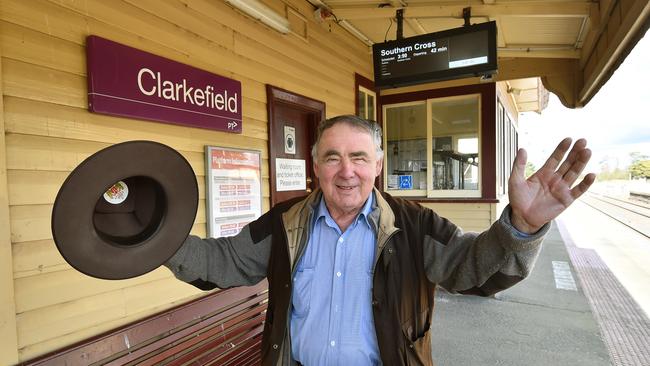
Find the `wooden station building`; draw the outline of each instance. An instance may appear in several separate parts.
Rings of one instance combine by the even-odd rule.
[[[523,111],[543,112],[550,90],[569,108],[583,107],[599,91],[648,28],[650,8],[648,0],[575,0],[571,1],[481,0],[459,1],[407,0],[0,0],[0,269],[0,364],[106,364],[182,362],[254,364],[259,360],[259,340],[265,305],[265,285],[205,293],[175,279],[165,267],[129,280],[110,281],[91,278],[70,267],[57,251],[51,232],[51,212],[58,190],[71,171],[90,155],[110,145],[131,140],[153,140],[175,148],[192,164],[199,187],[199,204],[192,233],[204,237],[210,234],[207,146],[255,152],[259,158],[259,209],[262,213],[284,198],[305,194],[316,186],[308,157],[315,124],[323,118],[352,113],[381,122],[384,129],[385,168],[377,187],[429,206],[467,230],[483,230],[496,219],[507,202],[507,178],[518,143],[518,116]],[[90,36],[237,83],[238,99],[204,90],[192,102],[201,104],[209,94],[214,108],[230,105],[242,116],[235,124],[215,129],[197,125],[190,119],[169,123],[122,115],[97,114],[90,105]],[[398,22],[405,38],[464,26],[463,8],[471,9],[470,23],[496,22],[498,71],[494,74],[390,88],[376,88],[371,45],[395,39]],[[153,97],[165,84],[165,73],[145,65],[142,69],[140,91]],[[303,160],[302,189],[277,180],[286,169],[277,162]]]

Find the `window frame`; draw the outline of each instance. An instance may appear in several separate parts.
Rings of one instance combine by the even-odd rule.
[[[363,86],[359,85],[357,91],[358,95],[362,93],[363,97],[364,115],[360,115],[360,112],[357,104],[357,116],[369,120],[377,121],[377,96],[375,92]],[[368,115],[369,96],[373,96],[373,115],[371,116]],[[358,101],[361,102],[361,99]]]
[[[483,195],[483,170],[479,165],[478,174],[478,184],[476,189],[457,189],[447,190],[433,189],[433,176],[431,173],[433,170],[433,135],[432,108],[433,102],[445,102],[464,99],[475,98],[477,104],[476,135],[470,133],[462,134],[462,138],[473,137],[478,137],[478,152],[479,163],[482,164],[483,156],[483,128],[482,103],[483,95],[479,92],[470,93],[446,96],[435,97],[419,100],[387,104],[382,104],[383,146],[388,150],[388,126],[387,109],[424,104],[426,108],[426,136],[427,166],[426,183],[427,187],[425,190],[419,189],[402,190],[388,188],[388,164],[387,160],[391,152],[385,151],[384,158],[383,181],[382,190],[394,196],[437,199],[438,198],[446,199],[453,198],[481,198]],[[459,135],[454,135],[452,139],[452,145],[457,146]]]
[[[393,108],[417,105],[426,105],[427,101],[425,100],[421,100],[417,101],[413,101],[390,104],[391,105],[382,105],[382,118],[383,124],[382,129],[384,132],[382,138],[383,139],[382,143],[385,148],[384,155],[384,163],[382,171],[383,177],[383,191],[397,197],[427,197],[427,190],[432,181],[431,177],[427,173],[427,189],[414,189],[408,190],[392,189],[388,189],[388,154],[393,153],[388,151],[388,129],[386,124],[387,118],[386,110],[389,108]],[[432,146],[431,139],[427,137],[427,151],[430,151]],[[427,158],[427,169],[430,169],[430,160],[429,158],[431,154],[428,153]],[[431,118],[427,107],[427,119]],[[427,135],[431,134],[427,127]]]
[[[433,151],[432,147],[433,131],[433,127],[431,121],[432,108],[430,106],[432,101],[445,101],[463,99],[467,99],[471,97],[476,97],[477,101],[477,130],[479,162],[482,160],[482,145],[483,141],[482,134],[482,117],[481,113],[482,107],[482,98],[480,93],[469,93],[458,95],[427,99],[427,106],[428,140],[428,144],[427,171],[432,173],[433,165]],[[433,189],[433,176],[427,173],[427,198],[478,198],[482,197],[483,174],[481,167],[478,170],[478,185],[476,190],[459,189],[457,190],[439,190]],[[457,144],[458,136],[454,136],[452,140],[452,150]],[[464,137],[473,136],[469,134],[463,134]]]

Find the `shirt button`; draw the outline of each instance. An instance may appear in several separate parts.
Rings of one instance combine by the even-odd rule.
[[[343,243],[344,241],[344,240],[342,237],[338,239],[339,244],[340,243]]]
[[[341,277],[342,273],[340,271],[336,273],[337,277]]]
[[[333,348],[335,345],[335,341],[331,341],[330,344]]]

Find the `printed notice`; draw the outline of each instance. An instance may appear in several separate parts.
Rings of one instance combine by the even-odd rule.
[[[207,179],[208,187],[208,236],[213,237],[220,237],[236,235],[247,224],[261,215],[261,192],[260,153],[251,151],[207,147],[208,169]]]
[[[276,191],[283,191],[306,190],[306,162],[302,159],[290,159],[276,158]]]

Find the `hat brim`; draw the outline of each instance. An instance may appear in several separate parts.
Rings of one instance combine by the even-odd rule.
[[[192,228],[198,204],[198,189],[196,177],[190,165],[180,153],[165,145],[151,141],[130,141],[111,146],[99,151],[82,162],[66,179],[57,195],[52,212],[52,234],[57,247],[65,260],[78,271],[93,277],[105,279],[125,279],[139,276],[158,267],[169,259],[182,245]],[[114,242],[98,231],[93,221],[96,205],[105,192],[118,181],[123,181],[131,177],[145,177],[157,184],[165,202],[160,221],[154,229],[136,242],[125,245]]]

